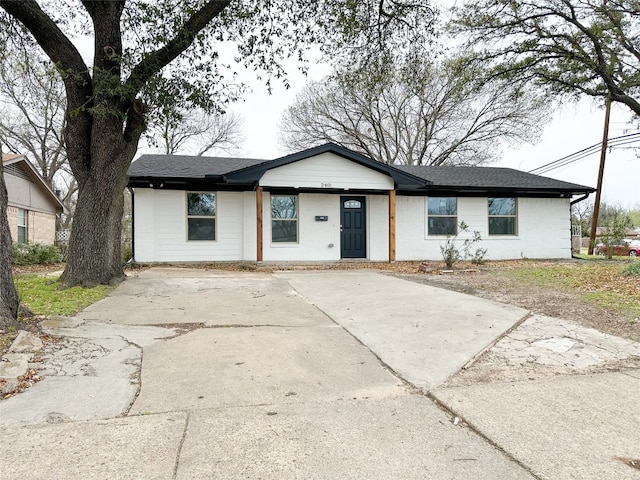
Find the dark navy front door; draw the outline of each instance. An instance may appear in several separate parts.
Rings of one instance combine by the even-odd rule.
[[[341,258],[366,258],[366,214],[365,197],[361,197],[341,196]]]

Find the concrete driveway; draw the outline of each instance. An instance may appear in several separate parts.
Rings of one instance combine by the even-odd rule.
[[[571,470],[542,469],[530,439],[507,434],[493,415],[490,386],[481,392],[446,386],[447,379],[528,316],[523,310],[370,272],[280,272],[276,274],[153,268],[127,280],[112,295],[72,318],[48,321],[49,333],[60,336],[60,342],[45,349],[39,369],[46,378],[25,392],[0,403],[0,462],[2,479],[121,479],[296,478],[447,479],[592,478],[588,457],[580,460],[580,475],[570,475]],[[633,458],[640,441],[634,427],[608,435],[608,445],[623,458]],[[517,417],[509,408],[510,389],[502,383],[495,387],[497,402],[524,430],[546,428],[522,410]],[[636,478],[633,468],[613,458],[596,478]],[[450,413],[452,409],[473,417],[476,431]],[[636,408],[629,406],[626,418],[636,421]],[[513,398],[529,398],[521,387]],[[621,437],[629,440],[629,449],[618,444]],[[633,385],[624,391],[633,397]],[[445,409],[431,399],[436,395]]]

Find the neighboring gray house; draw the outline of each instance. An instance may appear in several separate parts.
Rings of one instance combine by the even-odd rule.
[[[4,177],[8,193],[8,202],[7,215],[13,242],[27,243],[54,244],[56,232],[56,216],[63,213],[65,208],[62,202],[47,185],[42,177],[24,155],[2,154]]]
[[[331,143],[273,160],[155,155],[143,155],[131,164],[129,185],[134,193],[134,258],[140,262],[256,261],[332,261],[357,258],[378,261],[441,259],[440,246],[449,235],[456,234],[459,221],[467,223],[472,231],[480,231],[487,259],[569,258],[571,254],[570,204],[574,196],[587,197],[595,189],[506,168],[389,166]],[[460,233],[459,239],[472,234]]]

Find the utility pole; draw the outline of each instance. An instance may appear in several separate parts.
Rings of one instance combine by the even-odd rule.
[[[609,93],[606,100],[606,107],[604,129],[598,177],[595,202],[594,201],[594,206],[589,244],[588,249],[588,254],[592,255],[594,250],[598,220],[601,197],[603,178],[607,147],[611,105],[611,96]]]

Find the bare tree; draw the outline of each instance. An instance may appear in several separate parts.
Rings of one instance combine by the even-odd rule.
[[[242,129],[243,121],[237,114],[230,113],[211,115],[198,109],[187,112],[179,112],[179,115],[166,115],[148,129],[146,134],[148,142],[157,147],[160,147],[165,154],[186,153],[192,153],[200,156],[214,149],[228,152],[238,150],[243,139]]]
[[[67,158],[63,135],[65,124],[65,109],[66,101],[64,86],[53,68],[49,67],[47,63],[38,58],[37,53],[33,48],[20,51],[6,49],[0,56],[0,138],[9,152],[26,155],[42,176],[46,184],[55,192],[60,192],[62,200],[69,212],[73,212],[77,188]],[[71,220],[71,215],[67,215],[62,225],[68,227]]]
[[[285,113],[281,122],[281,144],[292,150],[311,147],[326,142],[332,142],[360,152],[376,160],[390,164],[423,165],[470,165],[490,162],[498,157],[502,142],[516,143],[535,139],[540,133],[545,111],[540,101],[523,90],[511,86],[506,83],[479,85],[480,69],[454,61],[443,61],[439,63],[422,63],[422,59],[409,62],[389,75],[375,75],[359,72],[340,73],[320,82],[309,84]]]
[[[594,206],[593,202],[587,201],[583,201],[572,205],[571,207],[572,221],[580,225],[582,232],[583,236],[587,236],[591,228],[591,224],[593,215],[593,210]]]
[[[0,160],[0,327],[4,328],[15,323],[17,319],[19,300],[18,295],[13,280],[11,257],[12,255],[12,242],[7,215],[8,196],[4,179],[3,164]],[[2,145],[0,142],[0,159],[2,154]]]

